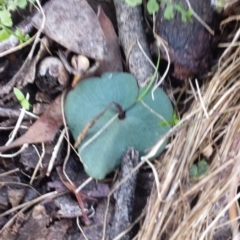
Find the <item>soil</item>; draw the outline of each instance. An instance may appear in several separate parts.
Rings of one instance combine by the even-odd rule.
[[[35,44],[35,49],[31,52],[32,43],[24,49],[6,55],[1,57],[0,80],[0,152],[0,239],[12,240],[27,239],[90,239],[94,240],[103,239],[113,239],[124,231],[129,230],[118,239],[132,239],[141,227],[154,180],[154,174],[147,164],[135,171],[140,161],[137,150],[130,147],[123,154],[121,167],[101,181],[91,180],[84,171],[83,166],[74,150],[68,148],[67,142],[64,138],[61,95],[71,88],[72,80],[76,81],[87,76],[98,76],[107,71],[128,71],[135,76],[140,87],[144,85],[146,79],[152,76],[154,69],[145,56],[155,59],[154,53],[151,57],[149,47],[153,42],[152,23],[143,6],[139,6],[134,9],[119,1],[81,0],[81,7],[69,4],[67,9],[65,0],[43,1],[47,5],[46,18],[46,27],[41,29],[41,13],[24,13],[22,19],[30,19],[29,35],[33,36],[40,28],[42,40]],[[164,8],[162,6],[156,16],[156,33],[168,43],[168,50],[174,69],[168,75],[184,81],[188,78],[207,74],[212,64],[213,36],[193,17],[193,23],[181,21],[181,15],[177,11],[173,20],[163,19]],[[190,4],[201,19],[211,28],[215,28],[217,21],[209,0],[195,1]],[[22,113],[20,103],[13,94],[13,86],[21,89],[24,95],[29,93],[32,106],[30,111],[37,115],[27,114],[23,115],[22,122],[17,123]],[[76,53],[89,57],[90,70],[74,69],[71,65],[71,59]],[[13,129],[16,125],[20,125],[17,130],[15,141],[6,145]],[[73,26],[78,20],[78,11],[81,11],[81,19],[84,23],[81,27]],[[161,48],[161,56],[167,61],[165,50]],[[57,18],[48,19],[48,14],[52,15],[53,9]],[[46,58],[50,64],[41,71]],[[171,81],[166,80],[164,86],[170,86]],[[87,181],[87,184],[77,191],[78,187]],[[0,54],[5,51],[9,43],[4,46]],[[71,3],[78,4],[77,0],[70,0]],[[162,160],[160,155],[154,164]],[[75,144],[70,134],[70,143]],[[145,53],[139,48],[138,40]],[[22,148],[24,142],[30,145]],[[116,188],[117,184],[123,181],[122,185]],[[174,0],[173,3],[183,2]],[[187,4],[183,1],[185,9]],[[65,20],[67,28],[63,25]],[[86,11],[80,9],[87,9],[89,16]],[[72,37],[72,31],[76,34]]]

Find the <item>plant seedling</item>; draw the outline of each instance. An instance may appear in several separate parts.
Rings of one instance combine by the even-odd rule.
[[[159,126],[159,122],[169,122],[173,117],[173,109],[170,100],[163,90],[157,89],[154,94],[154,101],[149,90],[139,102],[137,99],[145,89],[139,89],[136,80],[131,74],[125,73],[105,73],[101,78],[93,77],[82,81],[72,90],[67,95],[64,108],[67,122],[75,141],[81,136],[86,137],[81,139],[81,144],[77,147],[80,158],[88,175],[96,179],[103,179],[106,175],[114,170],[120,164],[122,156],[129,147],[133,147],[138,150],[141,156],[147,154],[146,150],[152,147],[162,135],[166,134],[170,130],[170,125]],[[166,140],[159,149],[158,154],[162,152],[168,142]]]
[[[185,10],[183,5],[181,2],[177,4],[173,3],[169,0],[148,0],[146,6],[149,14],[153,14],[157,12],[158,12],[160,3],[163,4],[164,4],[165,9],[164,12],[164,18],[168,20],[170,20],[174,18],[174,13],[175,11],[180,13],[181,14],[181,18],[183,22],[189,21],[192,22],[192,16],[193,12],[192,9]],[[142,0],[125,0],[128,5],[132,7],[142,4]]]
[[[180,121],[178,118],[176,109],[174,109],[173,113],[173,117],[170,121],[166,122],[159,122],[159,126],[161,127],[167,125],[177,125]]]
[[[31,108],[31,104],[29,102],[25,97],[21,90],[17,89],[19,88],[15,88],[13,89],[14,93],[14,94],[21,105],[24,109],[29,110]]]
[[[198,178],[205,174],[207,171],[209,167],[209,165],[205,159],[200,160],[197,164],[193,164],[190,169],[189,172],[190,177]]]
[[[138,5],[142,4],[142,0],[125,0],[126,2],[129,6],[134,7]]]
[[[13,27],[13,23],[11,13],[17,10],[17,8],[23,9],[26,8],[28,1],[33,3],[36,0],[0,0],[0,42],[5,40],[7,39],[12,35],[14,36],[22,43],[26,41],[30,38],[28,34],[24,36],[20,29],[16,28],[16,30],[15,31],[11,29]]]

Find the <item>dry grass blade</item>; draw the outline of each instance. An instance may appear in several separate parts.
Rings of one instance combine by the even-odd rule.
[[[203,85],[201,89],[201,102],[197,93],[191,107],[183,117],[191,122],[183,128],[180,128],[176,134],[167,152],[162,160],[158,163],[156,167],[158,174],[160,189],[154,187],[147,206],[145,219],[136,239],[149,239],[153,240],[166,239],[176,240],[179,239],[213,239],[215,232],[222,230],[217,225],[222,224],[229,229],[232,229],[233,236],[239,234],[236,228],[236,218],[239,217],[236,209],[237,189],[239,181],[239,170],[240,128],[240,114],[238,105],[240,98],[240,83],[239,79],[240,75],[240,48],[235,48],[234,52],[229,46],[227,58],[222,58],[217,71],[211,80]],[[189,170],[194,161],[203,158],[202,152],[209,144],[213,149],[212,154],[208,160],[210,164],[210,168],[206,174],[197,180],[189,177]],[[209,118],[206,117],[206,110]],[[160,192],[161,199],[158,197]],[[204,104],[205,110],[202,107]]]
[[[101,112],[91,121],[84,127],[82,131],[77,138],[74,144],[74,148],[77,148],[82,142],[85,138],[88,132],[96,123],[103,114],[105,114],[105,113],[112,105],[112,103],[110,104]],[[113,103],[114,105],[116,104],[114,103]]]

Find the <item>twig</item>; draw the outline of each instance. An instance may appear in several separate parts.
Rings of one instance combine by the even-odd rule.
[[[2,217],[14,212],[20,209],[23,209],[19,211],[22,212],[26,210],[37,203],[45,199],[51,198],[52,199],[63,195],[67,193],[63,192],[65,193],[59,193],[56,191],[45,194],[33,200],[28,202],[17,206],[1,214],[0,217]],[[13,219],[17,219],[16,218],[18,215],[18,213],[13,217],[4,225],[0,231],[0,233],[3,233],[3,230],[10,227],[10,226],[13,222],[12,218]]]
[[[75,193],[77,193],[81,191],[81,189],[82,189],[89,183],[94,179],[91,177],[90,177],[84,181],[75,191]]]
[[[89,240],[88,239],[83,230],[81,227],[79,219],[79,217],[76,217],[76,222],[79,229],[83,236],[84,236],[85,240]]]
[[[170,68],[170,62],[171,64],[170,58],[167,47],[165,43],[161,37],[156,33],[155,28],[155,23],[156,23],[155,19],[155,15],[153,15],[154,26],[153,27],[153,33],[158,45],[160,46],[158,47],[162,46],[166,54],[167,58],[167,66],[165,71],[164,72],[164,73],[159,81],[154,87],[152,90],[152,97],[154,100],[154,91],[161,85],[165,78]]]
[[[195,83],[197,88],[197,91],[200,101],[202,107],[207,119],[209,119],[209,115],[204,104],[201,94],[199,86],[197,79],[195,79]]]
[[[138,46],[137,41],[139,42],[147,55],[150,56],[149,49],[146,41],[146,37],[143,28],[142,24],[141,7],[138,6],[133,8],[128,5],[125,1],[114,0],[117,18],[119,35],[120,42],[124,50],[125,56],[128,56],[129,50],[131,50],[129,56],[129,67],[128,65],[130,71],[136,78],[140,87],[144,86],[146,80],[153,75],[154,70],[149,62],[145,57],[141,50]]]
[[[12,130],[11,136],[5,145],[6,146],[8,146],[14,139],[21,124],[24,117],[25,113],[26,110],[23,108],[22,107],[21,112],[19,116],[18,120],[13,131]]]
[[[58,141],[54,148],[53,152],[51,156],[51,158],[49,162],[47,171],[46,176],[50,176],[50,174],[52,170],[54,163],[55,160],[57,156],[57,152],[58,153],[63,141],[65,133],[66,133],[67,129],[65,128],[61,131],[60,138],[59,136]]]
[[[190,2],[188,0],[184,0],[186,1],[189,8],[190,9],[194,10],[193,11],[193,16],[206,28],[211,35],[214,35],[215,34],[213,30],[201,19],[191,6]]]
[[[138,171],[134,171],[125,183],[120,186],[114,194],[115,202],[115,209],[113,218],[109,232],[109,238],[112,239],[116,237],[120,233],[126,230],[132,222],[132,217],[135,199],[135,190]],[[118,182],[125,178],[125,176],[131,172],[138,165],[139,159],[139,153],[130,147],[124,155],[118,177]],[[127,234],[122,239],[126,240],[131,239],[131,235]]]
[[[17,153],[9,154],[1,154],[0,152],[0,157],[5,158],[12,158],[17,156],[25,150],[28,146],[28,144],[23,144],[19,151],[15,152]]]
[[[66,132],[67,148],[67,152],[64,160],[63,167],[63,172],[66,178],[71,185],[73,185],[73,183],[68,176],[66,172],[66,165],[68,161],[68,159],[70,155],[70,145],[69,136],[66,120],[64,110],[64,101],[67,91],[66,93],[66,89],[62,94],[61,99],[61,103],[62,115],[64,127]]]
[[[0,177],[3,177],[9,175],[13,173],[19,172],[20,171],[19,168],[18,168],[11,170],[7,172],[3,173],[0,174]]]
[[[20,113],[21,115],[21,110],[17,110],[6,108],[1,108],[0,106],[0,117],[16,118],[19,118]],[[35,117],[26,113],[23,118],[26,119],[31,119]]]
[[[39,157],[39,159],[37,164],[32,175],[30,182],[30,184],[32,184],[34,180],[38,170],[41,164],[42,167],[42,161],[45,155],[45,150],[44,143],[42,143],[42,153],[40,157],[38,150],[37,153]]]

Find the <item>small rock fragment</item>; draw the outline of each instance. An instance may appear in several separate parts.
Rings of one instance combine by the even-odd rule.
[[[25,194],[25,190],[24,188],[18,189],[13,189],[9,188],[8,191],[8,197],[10,204],[11,202],[12,207],[15,207],[19,205],[23,198]]]
[[[49,56],[43,59],[40,64],[38,71],[37,77],[35,81],[36,84],[41,91],[47,93],[51,94],[55,94],[61,91],[65,88],[69,81],[69,75],[62,63],[58,58]]]

